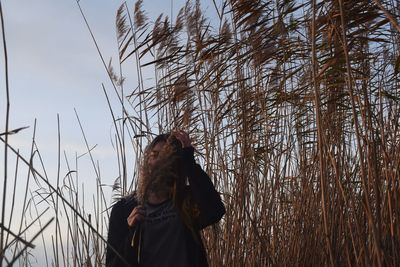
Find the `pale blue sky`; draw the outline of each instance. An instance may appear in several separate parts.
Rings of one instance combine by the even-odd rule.
[[[56,115],[60,114],[63,147],[77,149],[83,146],[82,139],[74,112],[76,107],[91,144],[99,144],[100,156],[108,161],[110,157],[114,158],[115,154],[110,155],[110,131],[112,123],[104,95],[101,88],[102,82],[112,92],[108,78],[79,10],[75,0],[56,1],[52,0],[11,0],[3,2],[8,53],[11,107],[10,114],[10,129],[31,125],[31,128],[11,137],[11,143],[22,149],[25,148],[29,150],[32,133],[33,120],[37,118],[37,141],[43,152],[55,153],[57,139],[57,130]],[[80,3],[92,29],[105,59],[116,58],[115,17],[116,11],[123,1],[99,0],[82,0]],[[171,6],[175,7],[172,15],[177,15],[177,9],[183,5],[186,1],[154,0],[146,0],[143,7],[150,19],[154,21],[159,13],[171,14]],[[1,125],[0,132],[4,130],[5,108],[5,82],[0,82],[0,103],[2,110],[0,120]],[[130,82],[134,82],[136,78],[136,71],[124,71]],[[0,63],[1,76],[0,81],[4,81],[3,55]],[[135,1],[128,1],[128,5],[133,9]]]
[[[90,141],[103,146],[106,152],[109,146],[110,130],[112,124],[104,95],[101,88],[102,82],[111,91],[111,87],[104,69],[79,10],[75,0],[10,0],[2,1],[5,20],[9,67],[10,95],[11,99],[10,124],[11,129],[26,126],[32,126],[35,117],[38,121],[37,136],[39,144],[44,140],[43,149],[53,150],[56,143],[57,126],[56,121],[56,114],[61,115],[62,141],[69,146],[76,147],[82,145],[82,140],[74,113],[74,107],[78,111]],[[80,0],[81,5],[97,40],[104,58],[108,61],[112,57],[116,63],[115,13],[123,1],[99,0]],[[144,9],[152,22],[161,13],[175,16],[179,8],[183,6],[186,1],[168,0],[144,0]],[[4,128],[5,110],[5,82],[0,82],[0,103],[2,110],[0,120],[1,132]],[[12,137],[12,141],[25,145],[30,143],[32,128]],[[136,71],[127,69],[125,74],[133,87],[136,77]],[[3,55],[1,56],[0,67],[1,72],[0,81],[4,81]],[[212,6],[212,1],[202,1],[203,7]],[[128,5],[133,11],[134,1],[128,1]]]

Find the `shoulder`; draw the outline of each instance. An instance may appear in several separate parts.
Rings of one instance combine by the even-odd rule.
[[[124,216],[132,211],[132,209],[138,205],[138,203],[135,197],[135,194],[130,194],[130,195],[120,198],[113,204],[111,214],[112,218],[114,214],[114,216]]]

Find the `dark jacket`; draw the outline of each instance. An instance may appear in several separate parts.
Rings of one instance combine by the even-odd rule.
[[[188,228],[185,235],[187,246],[187,254],[190,261],[190,266],[197,267],[208,266],[205,250],[200,237],[200,230],[219,221],[225,213],[225,208],[218,193],[215,189],[209,177],[195,161],[193,155],[194,149],[192,147],[183,149],[182,154],[184,168],[188,178],[189,184],[186,189],[185,193],[191,196],[193,202],[195,202],[199,212],[198,216],[194,218],[195,234]],[[119,267],[128,266],[132,267],[141,266],[138,262],[138,250],[132,247],[131,242],[136,227],[129,227],[127,223],[128,216],[138,203],[133,196],[128,196],[118,201],[113,207],[111,213],[109,222],[108,243],[106,257],[106,267]]]

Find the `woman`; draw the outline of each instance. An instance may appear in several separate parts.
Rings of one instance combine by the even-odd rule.
[[[200,230],[219,221],[225,213],[225,208],[209,177],[195,161],[193,148],[188,134],[182,131],[178,131],[171,134],[163,134],[156,137],[145,150],[137,192],[117,202],[113,207],[110,218],[106,259],[106,266],[146,266],[208,266],[204,247],[200,235]]]

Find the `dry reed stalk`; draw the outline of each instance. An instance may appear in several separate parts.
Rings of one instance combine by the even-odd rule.
[[[3,192],[2,204],[1,219],[1,225],[4,225],[5,219],[6,198],[7,194],[8,169],[8,134],[9,130],[10,108],[10,93],[9,89],[8,68],[8,59],[6,39],[4,21],[4,17],[3,12],[2,5],[0,2],[0,9],[1,25],[3,46],[4,60],[5,76],[6,98],[6,102],[5,125],[5,135],[4,158],[4,169]],[[0,267],[3,266],[3,260],[5,252],[4,247],[5,247],[4,240],[5,236],[4,227],[2,227],[0,231]]]

